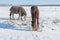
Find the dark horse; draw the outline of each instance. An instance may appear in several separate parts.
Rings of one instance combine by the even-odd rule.
[[[21,20],[22,20],[22,16],[24,16],[25,21],[26,19],[26,14],[27,16],[25,9],[23,7],[17,6],[12,6],[10,9],[10,19],[13,17],[14,20],[14,14],[19,14],[18,20],[21,16]]]
[[[32,21],[32,27],[35,32],[38,28],[39,26],[39,11],[37,6],[32,6],[31,9]]]

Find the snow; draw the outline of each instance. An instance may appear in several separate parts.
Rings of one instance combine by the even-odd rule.
[[[1,6],[0,7],[0,40],[60,40],[60,6],[42,6],[38,7],[39,9],[40,14],[39,15],[40,18],[39,21],[40,26],[39,24],[39,30],[37,31],[32,31],[31,22],[31,16],[30,11],[30,7],[24,7],[27,13],[27,18],[26,19],[28,20],[25,21],[17,20],[18,16],[18,13],[17,15],[15,14],[14,16],[15,20],[10,20],[9,17],[10,10],[9,12],[10,6],[5,6],[7,7],[3,6],[5,7]]]
[[[55,31],[51,31],[45,32],[47,31],[40,32],[28,31],[15,30],[8,29],[4,29],[0,28],[0,40],[60,40],[60,32],[55,32],[57,31],[53,32]]]

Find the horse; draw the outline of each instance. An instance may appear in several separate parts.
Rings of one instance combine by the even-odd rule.
[[[31,7],[31,11],[32,23],[32,27],[35,32],[39,27],[39,11],[37,6],[33,6]]]
[[[22,16],[24,16],[24,20],[26,20],[26,14],[27,16],[25,9],[23,7],[19,6],[12,6],[10,9],[10,19],[12,19],[12,16],[14,20],[14,14],[19,14],[18,20],[19,18],[20,20],[20,16],[22,21]]]

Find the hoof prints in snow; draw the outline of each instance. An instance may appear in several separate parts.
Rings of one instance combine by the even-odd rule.
[[[22,30],[29,31],[30,30],[31,32],[32,29],[31,24],[31,20],[27,18],[27,20],[26,21],[16,20],[0,20],[0,28],[6,28],[11,29]],[[43,19],[45,18],[41,19],[38,20],[40,20],[39,25],[40,23],[39,27],[40,25],[39,30],[45,31],[43,30],[50,31],[48,30],[53,31],[60,31],[60,25],[60,20],[59,19],[53,18],[54,19],[48,18]],[[57,20],[58,20],[59,20],[58,22]]]
[[[26,30],[26,31],[30,30],[30,23],[29,25],[30,20],[29,22],[18,20],[0,20],[0,28],[5,28],[10,29],[21,30]]]

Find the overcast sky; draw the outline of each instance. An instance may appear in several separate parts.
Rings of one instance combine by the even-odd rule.
[[[44,4],[48,5],[46,4],[50,5],[49,4],[53,5],[51,4],[58,5],[60,4],[60,0],[0,0],[0,4],[11,4],[22,5],[34,5],[32,4],[41,5],[46,5]]]

